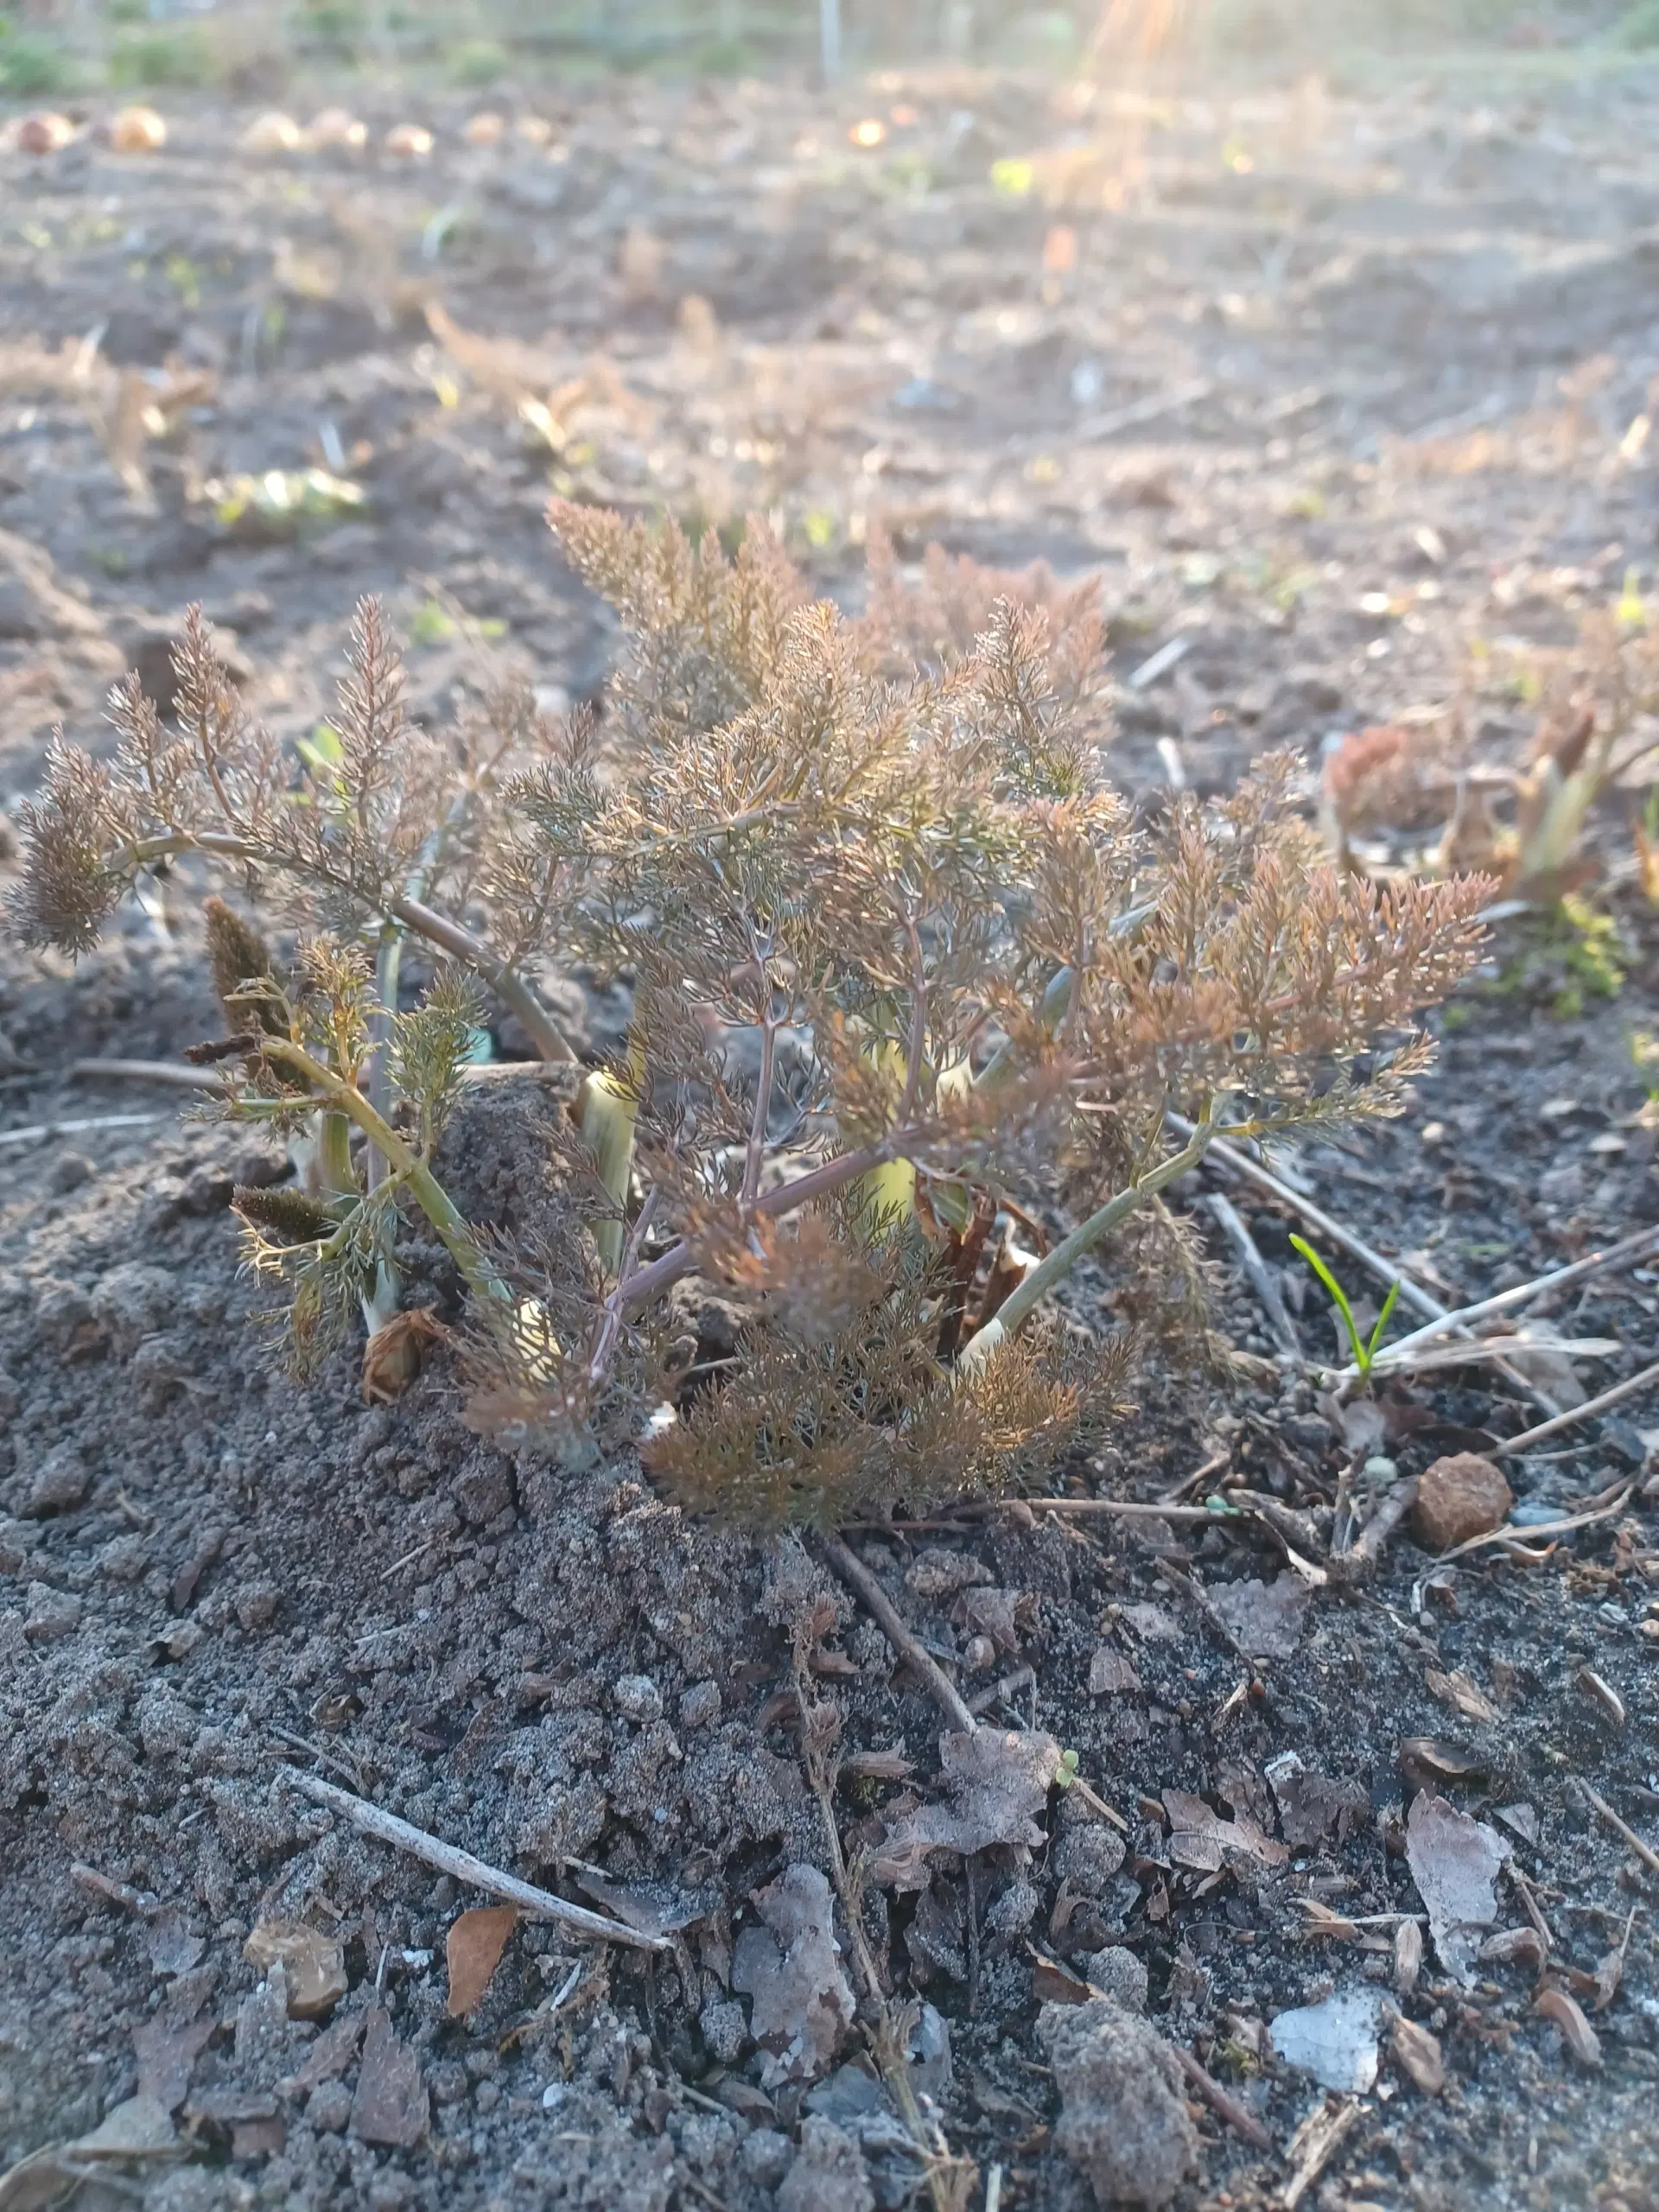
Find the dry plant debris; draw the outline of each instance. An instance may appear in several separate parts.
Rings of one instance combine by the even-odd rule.
[[[477,2011],[492,1981],[519,1915],[514,1906],[473,1907],[458,1916],[445,1935],[445,1951],[449,1985],[445,2007],[450,2018],[468,2018]]]
[[[1375,2088],[1379,2067],[1378,2033],[1384,2000],[1376,1989],[1359,1989],[1330,1996],[1315,2005],[1291,2009],[1274,2017],[1268,2027],[1274,2049],[1283,2063],[1307,2073],[1329,2090],[1364,2094]]]
[[[794,1866],[754,1900],[764,1925],[741,1932],[733,1953],[732,1986],[753,1999],[750,2032],[770,2054],[763,2077],[765,2086],[814,2078],[826,2072],[854,2023],[855,1996],[840,1962],[841,1948],[833,1931],[831,1889],[823,1873],[810,1866]]]
[[[1407,1822],[1406,1849],[1412,1876],[1428,1913],[1430,1931],[1441,1962],[1456,1980],[1467,1983],[1485,1930],[1491,1927],[1497,1915],[1496,1878],[1510,1854],[1510,1846],[1489,1825],[1475,1821],[1444,1798],[1425,1791],[1414,1798]]]

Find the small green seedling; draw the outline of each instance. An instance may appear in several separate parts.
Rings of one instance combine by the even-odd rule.
[[[1353,1363],[1362,1381],[1368,1381],[1382,1338],[1399,1294],[1400,1284],[1397,1279],[1390,1287],[1376,1324],[1368,1338],[1362,1336],[1346,1294],[1329,1266],[1306,1239],[1293,1233],[1289,1240],[1294,1249],[1308,1262],[1326,1290],[1340,1314],[1350,1342]]]
[[[1064,1789],[1071,1788],[1077,1780],[1080,1765],[1080,1755],[1072,1748],[1062,1751],[1054,1779],[1056,1787]]]

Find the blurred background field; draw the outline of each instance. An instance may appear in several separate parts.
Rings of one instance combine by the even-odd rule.
[[[1334,0],[1313,10],[1294,0],[1103,0],[1024,9],[993,0],[16,0],[0,13],[0,97],[25,99],[113,88],[219,89],[251,96],[274,93],[298,81],[393,73],[412,85],[478,87],[588,70],[741,73],[823,66],[849,69],[946,62],[1063,70],[1093,59],[1111,67],[1158,52],[1166,67],[1240,66],[1269,72],[1315,54],[1326,68],[1399,60],[1403,41],[1418,59],[1497,45],[1516,56],[1610,61],[1659,49],[1659,5],[1649,0]]]

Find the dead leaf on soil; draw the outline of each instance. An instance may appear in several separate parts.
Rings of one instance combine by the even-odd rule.
[[[1469,1817],[1440,1796],[1421,1793],[1414,1800],[1407,1824],[1407,1855],[1409,1869],[1427,1909],[1436,1950],[1449,1973],[1466,1986],[1483,1938],[1479,1931],[1491,1928],[1497,1917],[1496,1877],[1510,1853],[1510,1847],[1492,1828]]]
[[[96,2128],[67,2145],[70,2155],[80,2160],[151,2158],[173,2152],[178,2142],[168,2110],[156,2099],[140,2093],[115,2106]]]
[[[989,1638],[999,1653],[1013,1656],[1019,1649],[1021,1626],[1029,1627],[1034,1619],[1034,1600],[1020,1592],[1010,1589],[976,1586],[964,1590],[951,1613],[953,1624],[966,1629],[970,1635],[982,1635]]]
[[[1540,1837],[1540,1824],[1535,1807],[1523,1801],[1497,1808],[1496,1817],[1525,1842],[1536,1847]]]
[[[1599,2069],[1603,2062],[1600,2040],[1576,2001],[1564,1989],[1548,1984],[1534,1999],[1534,2011],[1556,2026],[1570,2055],[1587,2069]]]
[[[1497,1724],[1500,1717],[1497,1708],[1464,1669],[1447,1674],[1431,1669],[1426,1670],[1426,1684],[1431,1694],[1469,1719],[1484,1725]]]
[[[185,2024],[168,2020],[164,2014],[144,2020],[133,2031],[138,2094],[150,2097],[170,2113],[185,2101],[196,2059],[213,2035],[217,2022],[211,2012]]]
[[[474,1908],[462,1912],[450,1927],[446,1936],[446,1959],[448,1983],[447,2011],[449,2018],[470,2018],[482,2000],[493,1977],[518,1915],[512,1905]]]
[[[337,2019],[312,2043],[301,2066],[278,2085],[285,2095],[298,2096],[343,2073],[353,2059],[367,2016],[355,2013]]]
[[[342,1944],[306,1923],[280,1921],[257,1923],[243,1944],[245,1960],[264,1971],[280,1961],[286,1976],[288,2017],[292,2019],[315,2019],[329,2012],[348,1989]]]
[[[1309,1600],[1307,1587],[1293,1574],[1285,1572],[1270,1583],[1252,1580],[1211,1586],[1207,1592],[1211,1604],[1245,1656],[1287,1659],[1295,1654]]]
[[[940,1760],[950,1802],[920,1806],[888,1829],[876,1853],[870,1877],[880,1886],[917,1891],[928,1886],[930,1856],[941,1849],[968,1858],[995,1845],[1009,1846],[1022,1854],[1046,1840],[1039,1821],[1059,1766],[1059,1747],[1052,1738],[1043,1732],[1001,1732],[982,1728],[974,1733],[947,1732],[940,1738]]]
[[[1276,1802],[1284,1842],[1294,1847],[1313,1847],[1332,1834],[1338,1844],[1344,1844],[1370,1815],[1370,1794],[1361,1783],[1308,1770],[1296,1752],[1285,1752],[1268,1761],[1264,1770]]]
[[[670,1881],[622,1883],[615,1881],[601,1869],[573,1858],[565,1861],[575,1872],[580,1885],[587,1895],[623,1923],[648,1936],[674,1936],[712,1918],[722,1908],[725,1895],[717,1886],[684,1887]]]
[[[428,2100],[417,2053],[394,2035],[387,2010],[377,2005],[367,2016],[364,2050],[350,2121],[351,2133],[361,2141],[403,2148],[412,2147],[425,2130],[429,2119]]]
[[[833,1904],[828,1880],[817,1869],[798,1864],[753,1899],[766,1925],[741,1931],[733,1953],[732,1986],[753,1999],[751,2033],[767,2052],[761,2084],[768,2089],[785,2082],[810,2080],[824,2073],[853,2023],[856,2005],[833,1930]]]
[[[1428,1738],[1405,1738],[1400,1743],[1399,1761],[1402,1776],[1410,1789],[1416,1791],[1430,1790],[1435,1783],[1464,1779],[1484,1772],[1488,1763],[1478,1754],[1446,1741]]]
[[[1210,1808],[1201,1798],[1177,1790],[1165,1790],[1163,1806],[1171,1825],[1170,1853],[1173,1862],[1198,1872],[1218,1872],[1231,1854],[1265,1866],[1285,1864],[1290,1854],[1286,1846],[1271,1838],[1246,1814],[1230,1821]]]
[[[206,1938],[190,1929],[181,1914],[168,1910],[158,1916],[146,1930],[145,1945],[155,1973],[170,1977],[186,1973],[198,1962],[206,1948]]]
[[[1052,2002],[1075,2005],[1085,2004],[1096,1994],[1090,1984],[1056,1961],[1046,1958],[1029,1945],[1026,1946],[1033,1960],[1033,1993],[1038,2003]]]
[[[168,2111],[153,2097],[140,2094],[113,2107],[96,2129],[68,2144],[43,2145],[0,2175],[0,2212],[44,2212],[66,2202],[69,2196],[110,2163],[125,2160],[149,2162],[175,2157],[179,2143]]]
[[[1396,2012],[1393,2017],[1390,2041],[1392,2053],[1397,2063],[1422,2094],[1432,2097],[1439,2094],[1445,2083],[1446,2075],[1440,2042],[1429,2031]]]
[[[913,1772],[913,1764],[900,1749],[874,1751],[852,1754],[842,1762],[840,1772],[846,1778],[897,1783],[906,1781]]]
[[[1542,1939],[1535,1929],[1529,1927],[1504,1930],[1487,1939],[1481,1946],[1478,1956],[1481,1962],[1488,1964],[1513,1964],[1535,1970],[1544,1964],[1546,1951]]]
[[[1622,1980],[1624,1961],[1636,1912],[1632,1907],[1618,1944],[1601,1959],[1593,1974],[1593,2008],[1598,2013],[1606,2010],[1617,1994]]]
[[[1307,1916],[1304,1926],[1299,1932],[1305,1940],[1326,1939],[1335,1941],[1357,1940],[1360,1932],[1354,1922],[1315,1898],[1300,1896],[1292,1901]]]
[[[1396,1929],[1394,1941],[1392,1981],[1396,1994],[1403,1997],[1410,1994],[1415,1987],[1421,1971],[1424,1947],[1421,1928],[1414,1919],[1402,1921]]]
[[[1142,1688],[1141,1678],[1131,1662],[1114,1644],[1103,1643],[1097,1647],[1091,1657],[1089,1681],[1089,1694],[1092,1696],[1113,1695],[1136,1693]]]
[[[1147,1599],[1122,1606],[1120,1617],[1143,1642],[1173,1642],[1180,1640],[1182,1630],[1175,1617],[1166,1608]]]
[[[1334,1994],[1316,2005],[1292,2008],[1273,2018],[1268,2029],[1274,2050],[1284,2063],[1307,2073],[1328,2089],[1367,2094],[1376,2083],[1379,2063],[1377,2039],[1382,1999],[1377,1990],[1365,1987]]]

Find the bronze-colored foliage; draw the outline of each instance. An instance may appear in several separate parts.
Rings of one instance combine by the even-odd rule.
[[[373,1331],[385,1327],[402,1197],[423,1208],[473,1291],[474,1422],[521,1439],[647,1423],[652,1471],[689,1506],[757,1523],[835,1520],[1035,1476],[1109,1410],[1122,1386],[1128,1338],[1077,1351],[1043,1301],[1098,1246],[1136,1331],[1179,1319],[1203,1347],[1203,1275],[1161,1195],[1222,1132],[1249,1136],[1393,1108],[1426,1053],[1416,1017],[1472,963],[1488,880],[1376,887],[1328,864],[1287,800],[1289,763],[1268,760],[1225,805],[1182,797],[1142,827],[1107,779],[1109,719],[1096,595],[931,556],[912,585],[879,539],[863,616],[810,601],[777,542],[754,520],[730,560],[715,541],[563,504],[551,518],[568,556],[619,613],[624,645],[607,713],[550,724],[518,693],[451,740],[412,729],[378,610],[361,607],[334,734],[296,762],[249,721],[194,617],[179,656],[180,731],[169,737],[133,682],[116,695],[124,747],[112,770],[60,747],[43,801],[24,819],[30,860],[19,918],[33,938],[83,946],[119,892],[153,861],[190,850],[258,868],[325,919],[290,984],[225,912],[213,919],[214,966],[245,1071],[238,1105],[309,1142],[309,1196],[334,1225],[296,1243],[257,1205],[244,1207],[254,1262],[294,1283],[292,1338],[302,1359],[340,1338],[358,1302]],[[531,955],[591,962],[632,987],[628,1047],[583,1084],[562,1137],[573,1199],[568,1232],[531,1255],[486,1246],[458,1216],[430,1164],[477,1011],[454,973],[439,977],[416,1013],[395,1015],[397,945],[410,931],[443,944],[509,1001],[550,1057],[563,1048],[519,967]],[[726,1347],[687,1357],[671,1290],[699,1274],[731,1317]]]

